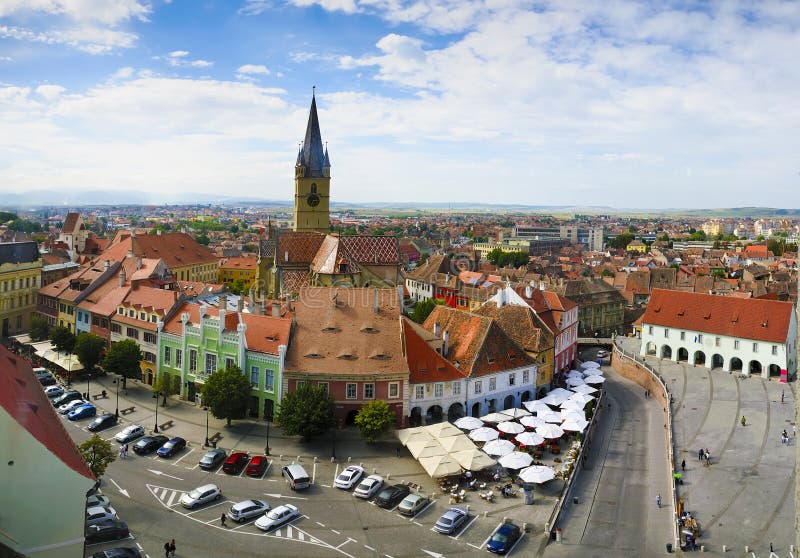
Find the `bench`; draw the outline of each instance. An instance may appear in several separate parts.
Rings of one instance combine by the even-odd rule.
[[[170,420],[166,421],[159,426],[162,430],[168,429],[172,427],[173,427],[173,420]]]
[[[221,439],[222,435],[218,432],[209,438],[209,441],[216,443],[217,442]]]
[[[108,398],[108,394],[104,391],[99,394],[95,394],[91,397],[95,400],[102,398]]]
[[[135,408],[135,406],[133,406],[123,409],[120,410],[121,414],[126,415],[131,413],[134,412]]]

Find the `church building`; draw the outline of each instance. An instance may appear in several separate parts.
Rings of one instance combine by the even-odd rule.
[[[294,220],[294,230],[299,232],[314,231],[328,233],[330,228],[330,163],[327,148],[323,148],[316,105],[315,96],[313,95],[304,141],[298,153],[295,169]]]

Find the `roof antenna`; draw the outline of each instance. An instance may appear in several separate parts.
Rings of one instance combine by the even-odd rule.
[[[312,97],[316,96],[315,95],[315,92],[316,86],[314,85],[312,85]]]

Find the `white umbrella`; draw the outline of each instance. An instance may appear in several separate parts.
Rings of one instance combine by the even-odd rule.
[[[566,431],[570,431],[583,432],[586,428],[588,426],[589,422],[583,418],[578,417],[574,418],[571,417],[562,424],[561,428]]]
[[[597,362],[593,361],[588,361],[580,364],[580,368],[584,370],[591,368],[599,368],[600,366]]]
[[[576,393],[588,395],[597,392],[598,390],[588,385],[584,384],[584,385],[577,386],[571,389]]]
[[[537,428],[535,432],[548,439],[553,439],[561,437],[565,433],[561,427],[554,424],[547,424],[547,425]]]
[[[532,456],[527,453],[516,451],[503,456],[498,459],[498,463],[502,466],[508,469],[521,469],[530,465],[533,461]]]
[[[519,478],[526,482],[536,483],[539,484],[547,482],[555,478],[555,472],[551,467],[540,465],[533,465],[520,471]]]
[[[503,422],[508,420],[509,416],[502,413],[494,412],[481,417],[480,418],[483,422],[492,423],[498,423]]]
[[[584,376],[595,375],[604,375],[604,371],[602,369],[598,368],[590,368],[585,371]]]
[[[452,436],[459,436],[463,434],[460,430],[448,422],[443,422],[424,427],[426,431],[432,434],[436,438],[441,439]]]
[[[594,396],[584,393],[576,393],[570,397],[567,401],[574,401],[583,404],[584,406],[595,398]],[[595,388],[590,388],[593,389]]]
[[[499,438],[499,432],[492,428],[486,427],[482,427],[471,431],[468,436],[472,440],[481,442],[485,442]]]
[[[566,385],[570,387],[572,387],[582,385],[585,383],[583,379],[584,378],[574,377],[570,377],[566,379]]]
[[[416,440],[429,440],[433,439],[433,435],[424,429],[424,427],[418,427],[416,428],[408,428],[397,431],[397,436],[401,443],[407,446],[409,442]]]
[[[491,456],[504,456],[514,451],[515,447],[511,441],[498,439],[487,442],[483,447],[482,450],[487,454]]]
[[[521,424],[516,422],[507,421],[501,423],[497,425],[498,430],[504,433],[509,434],[518,434],[525,431],[525,427]]]
[[[572,395],[572,392],[566,389],[559,387],[550,391],[547,395],[555,395],[559,396],[564,395],[568,397],[568,396]]]
[[[526,446],[536,446],[544,443],[544,438],[540,435],[533,432],[525,432],[516,436],[516,441]]]
[[[528,401],[523,403],[523,404],[529,411],[533,413],[537,413],[541,411],[549,411],[550,407],[546,403],[541,400],[536,400],[532,401]]]
[[[563,392],[556,392],[554,391],[550,393],[541,400],[547,404],[556,406],[561,404],[564,401],[573,393],[563,389]]]
[[[439,442],[445,450],[450,453],[467,450],[475,449],[475,444],[465,435],[463,434],[459,436],[452,436],[439,440]]]
[[[575,419],[585,420],[585,413],[581,410],[568,409],[566,410],[562,410],[561,413],[562,421],[567,421]]]
[[[584,375],[582,371],[576,370],[570,370],[566,375],[565,373],[565,377],[569,378],[572,377],[577,377],[582,378],[583,376]]]
[[[540,417],[527,416],[520,419],[520,423],[524,425],[525,427],[530,428],[535,428],[539,426],[543,426],[547,422]]]
[[[416,441],[408,442],[407,446],[410,452],[415,459],[419,459],[421,457],[429,457],[439,455],[445,455],[448,453],[438,441],[434,440],[420,440]]]
[[[458,428],[466,430],[473,430],[482,427],[485,423],[477,418],[469,416],[465,416],[460,418],[453,423]]]
[[[538,416],[547,423],[553,423],[560,424],[562,421],[561,417],[560,412],[550,411],[546,413],[540,413]]]
[[[569,399],[560,404],[560,408],[563,410],[576,410],[583,411],[585,404],[577,400]]]
[[[502,414],[507,415],[512,418],[517,419],[522,417],[531,415],[531,412],[521,408],[513,408],[502,411]]]
[[[461,472],[461,465],[449,455],[445,455],[441,456],[426,457],[418,459],[420,464],[432,478],[437,478],[454,475]]]
[[[483,452],[473,447],[473,449],[454,452],[450,456],[458,462],[463,469],[474,471],[483,469],[496,464],[495,460],[491,458]]]
[[[603,376],[597,375],[591,375],[586,378],[585,381],[588,384],[601,384],[605,382],[605,378]]]

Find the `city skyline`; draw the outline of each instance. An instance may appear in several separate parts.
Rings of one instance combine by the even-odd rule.
[[[194,191],[199,199],[227,194],[249,199],[290,200],[297,143],[302,139],[312,88],[316,84],[322,136],[330,148],[333,201],[346,202],[480,203],[644,208],[769,206],[800,207],[797,159],[790,141],[800,122],[795,104],[799,80],[791,55],[800,47],[800,15],[790,2],[725,3],[697,6],[616,2],[599,5],[506,2],[490,5],[482,2],[315,0],[217,2],[62,0],[26,2],[10,0],[0,6],[0,192],[111,190],[142,192],[153,203],[171,202]]]

